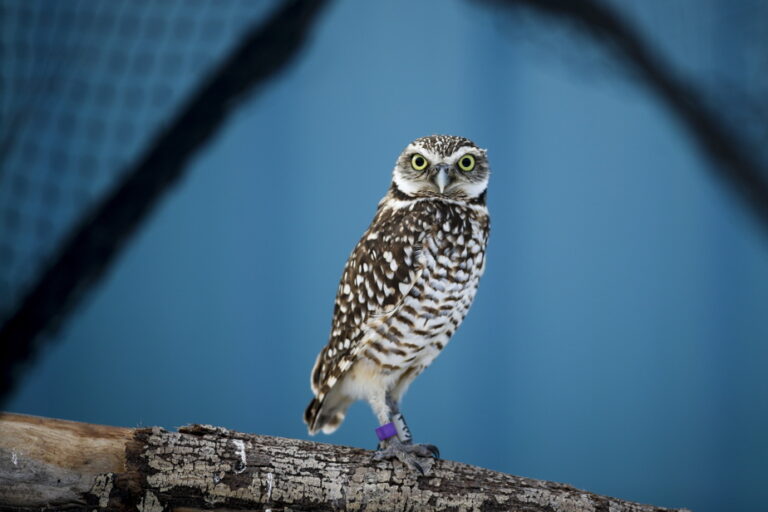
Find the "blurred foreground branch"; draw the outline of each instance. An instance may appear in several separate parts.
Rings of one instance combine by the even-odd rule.
[[[728,130],[724,118],[706,104],[704,91],[694,84],[683,79],[636,29],[609,4],[596,0],[484,0],[510,9],[522,7],[574,25],[600,45],[604,46],[613,51],[617,57],[617,61],[641,81],[677,117],[692,136],[705,156],[715,165],[709,167],[736,191],[740,198],[758,218],[764,229],[768,233],[768,173],[746,140],[733,131]]]
[[[513,476],[450,461],[437,461],[430,476],[416,476],[398,462],[371,462],[372,451],[290,439],[240,433],[217,427],[194,425],[170,432],[157,427],[130,429],[11,414],[0,415],[0,510],[26,511],[47,508],[86,510],[102,509],[151,511],[212,509],[328,511],[332,510],[405,511],[466,510],[548,512],[583,510],[610,510],[614,512],[660,512],[668,509],[622,501],[581,491],[568,485]]]

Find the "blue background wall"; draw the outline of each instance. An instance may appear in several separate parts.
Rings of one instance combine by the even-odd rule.
[[[559,32],[548,44],[531,44],[526,34],[509,37],[515,23],[475,4],[458,2],[341,2],[332,5],[297,63],[236,112],[137,236],[26,376],[7,408],[13,411],[115,425],[177,427],[194,421],[251,432],[307,438],[300,416],[310,397],[309,371],[329,332],[333,298],[343,264],[387,188],[396,156],[411,139],[433,133],[462,134],[488,149],[493,171],[489,196],[492,224],[487,270],[472,311],[444,353],[413,385],[403,404],[416,440],[437,444],[446,458],[531,477],[567,482],[592,491],[664,506],[685,506],[698,511],[757,510],[768,473],[768,384],[768,239],[736,199],[709,174],[708,164],[673,118],[648,93],[613,74],[583,41]],[[732,42],[727,1],[675,2],[669,13],[663,2],[638,3],[627,14],[681,66],[706,86],[710,69],[738,78],[749,73]],[[375,420],[365,404],[356,404],[339,432],[320,441],[374,448]],[[173,89],[180,95],[199,75],[180,73]],[[194,1],[183,8],[194,14],[211,6]],[[753,19],[760,9],[751,4],[737,15]],[[547,25],[533,25],[529,33],[558,32]],[[150,115],[136,131],[151,133]],[[697,20],[696,31],[682,30],[691,19]]]

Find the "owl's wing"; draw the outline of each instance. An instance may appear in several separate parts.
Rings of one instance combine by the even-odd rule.
[[[321,399],[346,372],[364,347],[362,342],[372,318],[385,318],[396,313],[424,270],[424,258],[421,253],[422,230],[417,229],[417,220],[403,210],[386,209],[379,210],[374,220],[353,251],[345,267],[336,297],[331,336],[328,344],[319,355],[312,373],[311,381],[313,392]]]

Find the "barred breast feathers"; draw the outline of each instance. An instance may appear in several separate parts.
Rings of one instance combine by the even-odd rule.
[[[433,230],[436,224],[444,222],[443,216],[467,215],[487,228],[488,222],[487,209],[484,204],[470,204],[458,200],[432,197],[399,199],[388,193],[380,203],[375,218],[354,249],[345,267],[337,294],[331,336],[328,344],[318,357],[312,376],[312,390],[319,395],[325,394],[349,368],[362,349],[358,343],[364,335],[365,322],[372,317],[382,318],[394,314],[423,270],[423,261],[420,257],[420,247],[425,236]],[[435,210],[436,214],[428,214],[426,210]]]
[[[328,343],[318,356],[312,372],[311,386],[316,398],[306,413],[311,432],[325,422],[324,431],[331,432],[343,419],[343,412],[336,418],[320,418],[324,399],[360,358],[366,354],[371,342],[372,323],[381,324],[396,314],[425,270],[422,248],[425,238],[433,234],[442,238],[445,223],[457,223],[454,229],[456,237],[465,236],[469,245],[484,246],[489,224],[487,209],[483,201],[466,201],[459,199],[428,197],[400,197],[391,191],[381,201],[371,225],[362,236],[346,263],[336,296],[331,334]],[[482,240],[475,241],[469,232],[480,229]],[[437,340],[437,353],[448,339]],[[347,399],[335,396],[332,402]],[[446,335],[449,339],[457,325]],[[469,307],[468,302],[461,317]],[[420,369],[410,376],[419,374]]]
[[[327,344],[317,357],[311,376],[311,386],[314,396],[304,414],[311,435],[319,430],[329,434],[340,425],[350,404],[357,399],[366,399],[381,422],[387,420],[385,394],[397,402],[410,383],[440,352],[462,322],[473,301],[485,264],[485,251],[489,230],[489,220],[486,199],[490,169],[486,151],[464,137],[445,135],[432,135],[413,140],[397,157],[389,190],[379,203],[374,219],[353,250],[344,268],[335,299],[331,333]]]

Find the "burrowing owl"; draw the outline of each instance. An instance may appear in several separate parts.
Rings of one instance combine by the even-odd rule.
[[[408,386],[439,354],[463,320],[472,302],[485,265],[485,250],[490,226],[485,196],[490,172],[485,151],[463,137],[435,135],[418,139],[407,146],[397,160],[390,189],[380,202],[373,221],[356,246],[345,266],[336,297],[330,340],[318,356],[311,375],[311,387],[315,396],[303,415],[310,433],[335,431],[343,420],[349,405],[360,398],[368,401],[382,426],[376,430],[382,442],[376,458],[397,458],[422,472],[426,461],[419,458],[439,455],[435,446],[413,444],[398,404]]]

